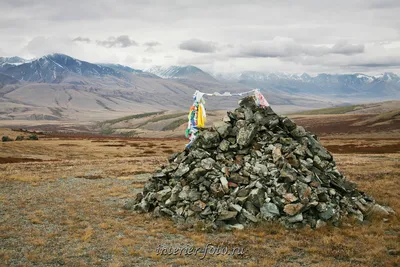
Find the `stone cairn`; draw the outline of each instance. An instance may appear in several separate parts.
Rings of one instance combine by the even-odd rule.
[[[339,172],[332,156],[319,142],[317,137],[296,124],[287,117],[279,116],[270,108],[257,107],[253,97],[246,97],[239,101],[239,108],[232,112],[228,112],[222,121],[215,122],[213,128],[200,130],[199,135],[190,148],[169,157],[169,164],[159,169],[145,185],[142,193],[138,193],[135,198],[124,205],[140,212],[152,212],[156,216],[170,216],[177,222],[184,223],[200,221],[215,228],[222,226],[229,228],[242,228],[247,225],[263,221],[278,221],[288,228],[295,228],[307,225],[317,228],[330,222],[337,226],[343,216],[352,216],[362,222],[372,211],[385,215],[394,212],[388,207],[382,206],[360,191]]]

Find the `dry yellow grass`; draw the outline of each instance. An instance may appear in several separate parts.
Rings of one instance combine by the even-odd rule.
[[[0,162],[8,162],[9,159],[20,159],[23,163],[17,164],[0,164],[0,179],[16,180],[21,181],[41,181],[49,179],[65,178],[70,177],[81,177],[89,179],[104,178],[108,177],[124,179],[132,177],[136,174],[152,172],[158,166],[167,162],[166,157],[173,152],[183,150],[186,140],[170,140],[168,146],[168,150],[159,148],[164,141],[160,140],[149,141],[137,140],[114,140],[108,141],[96,140],[62,140],[55,138],[51,139],[42,139],[38,141],[27,141],[0,143]],[[23,162],[27,160],[39,160],[36,162]]]
[[[170,219],[153,219],[150,214],[138,214],[120,209],[124,200],[132,197],[144,185],[140,173],[152,172],[159,166],[167,162],[166,157],[170,154],[162,151],[168,149],[175,151],[182,150],[187,140],[104,140],[100,142],[92,140],[43,139],[36,142],[25,141],[1,144],[0,157],[30,158],[46,160],[41,162],[15,163],[0,164],[0,205],[2,212],[0,219],[0,262],[5,265],[60,265],[75,266],[79,265],[138,266],[204,265],[217,266],[245,265],[252,266],[395,266],[400,264],[400,222],[397,216],[385,221],[376,217],[372,222],[360,224],[346,220],[340,228],[330,227],[316,229],[287,230],[277,223],[265,223],[243,231],[207,233],[191,229],[176,228]],[[389,205],[400,213],[399,195],[400,153],[372,154],[334,154],[339,168],[351,180],[359,184],[359,188],[380,202]],[[203,259],[198,256],[157,255],[156,249],[161,243],[172,247],[183,246],[203,247],[210,244],[231,248],[242,247],[246,250],[244,256],[208,255]],[[378,144],[358,139],[343,140],[323,138],[324,145],[351,145],[360,146],[392,145],[397,140],[377,140]],[[157,151],[155,156],[144,151]]]

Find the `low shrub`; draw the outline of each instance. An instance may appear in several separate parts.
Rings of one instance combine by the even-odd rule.
[[[3,136],[2,138],[2,142],[7,142],[14,141],[9,137],[7,136]]]
[[[29,140],[39,140],[39,138],[34,134],[33,134],[29,136],[28,139]]]

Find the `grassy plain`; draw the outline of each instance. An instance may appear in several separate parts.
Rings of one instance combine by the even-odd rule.
[[[169,219],[154,219],[148,214],[137,214],[121,209],[125,200],[134,196],[142,188],[148,174],[167,162],[168,154],[183,150],[186,139],[163,139],[104,137],[92,135],[65,134],[41,136],[39,141],[6,142],[0,144],[0,266],[14,265],[21,266],[56,266],[60,265],[75,266],[178,266],[182,265],[201,266],[237,266],[400,266],[400,219],[397,215],[386,220],[376,218],[362,224],[349,221],[344,222],[342,226],[317,229],[286,230],[276,223],[260,224],[254,228],[230,232],[220,231],[213,234],[202,232],[195,228],[176,227]],[[400,189],[399,185],[400,171],[400,140],[397,126],[389,130],[366,132],[359,127],[350,131],[345,127],[335,130],[335,125],[352,119],[347,117],[340,118],[299,116],[295,121],[320,135],[321,141],[333,154],[339,168],[349,180],[356,182],[361,190],[366,192],[381,203],[389,205],[400,214]],[[156,255],[157,245],[204,247],[208,243],[229,248],[242,247],[246,250],[243,256],[209,255],[202,260],[200,256]],[[18,132],[2,129],[0,135],[18,136]]]

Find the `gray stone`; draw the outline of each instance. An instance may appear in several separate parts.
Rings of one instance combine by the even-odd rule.
[[[234,204],[231,203],[229,206],[232,210],[234,210],[238,212],[241,212],[242,208],[240,205]]]
[[[214,148],[218,146],[219,145],[220,137],[218,133],[218,132],[205,131],[203,135],[201,136],[203,137],[201,141],[202,141],[202,147],[206,149]]]
[[[249,195],[250,191],[250,189],[248,188],[242,188],[238,190],[237,195],[239,197],[245,197]]]
[[[259,208],[264,204],[265,196],[265,192],[264,190],[260,188],[256,188],[251,191],[248,197],[248,201],[249,201],[254,205]]]
[[[136,200],[131,199],[127,199],[129,200],[126,200],[122,208],[126,210],[130,210],[133,209],[134,205],[136,204],[135,201]]]
[[[296,173],[295,172],[291,167],[290,164],[285,164],[281,170],[280,175],[280,179],[283,180],[288,183],[296,181],[297,177]]]
[[[282,121],[283,126],[289,131],[291,131],[295,129],[296,128],[296,124],[293,121],[286,117],[286,119],[285,117]]]
[[[230,117],[228,116],[230,115],[226,115],[223,117],[223,121],[229,123],[232,121]]]
[[[250,201],[246,201],[244,207],[245,209],[251,213],[251,214],[256,215],[259,213],[259,209],[251,202]]]
[[[254,120],[253,119],[253,117],[254,115],[251,109],[247,108],[245,109],[244,110],[245,120],[248,121]]]
[[[322,161],[319,157],[320,156],[314,156],[313,162],[314,166],[323,171],[326,170],[329,164],[330,163],[326,161]]]
[[[168,158],[168,162],[171,163],[177,158],[180,153],[178,152],[174,152],[176,153],[172,153]]]
[[[201,167],[205,169],[206,170],[210,170],[212,169],[215,162],[215,160],[211,158],[206,158],[200,161],[202,162],[200,163]]]
[[[329,206],[328,206],[325,211],[321,212],[319,215],[319,216],[321,219],[326,221],[333,217],[335,215],[336,211],[333,207]]]
[[[211,154],[206,151],[200,148],[198,148],[196,149],[191,151],[189,155],[194,158],[197,159],[201,159],[211,156],[209,155]]]
[[[161,208],[160,211],[160,213],[170,216],[173,216],[174,214],[174,212],[167,208]]]
[[[237,137],[237,142],[238,144],[243,146],[247,146],[252,142],[254,137],[256,133],[257,127],[255,124],[250,124],[245,127],[241,128],[240,127]]]
[[[249,177],[246,177],[241,175],[237,173],[231,173],[230,177],[227,179],[231,182],[238,184],[249,184]]]
[[[276,163],[281,159],[282,159],[282,155],[281,148],[278,146],[274,146],[272,153],[273,158],[273,162]]]
[[[270,121],[269,119],[268,125],[270,129],[274,129],[279,123],[279,119],[271,119]]]
[[[231,124],[221,121],[218,121],[214,122],[214,127],[216,130],[220,135],[223,138],[227,137],[232,127]]]
[[[290,132],[290,133],[293,137],[298,138],[306,136],[307,133],[306,133],[305,129],[301,126],[297,126],[297,127]]]
[[[377,204],[375,204],[367,211],[366,216],[371,217],[375,216],[378,217],[387,217],[391,214],[395,214],[394,210],[389,207],[387,207]]]
[[[231,225],[228,224],[226,227],[226,230],[230,230],[234,229],[239,230],[243,230],[244,228],[245,227],[241,224],[237,224]]]
[[[201,167],[193,169],[187,176],[187,178],[190,182],[191,181],[195,180],[203,176],[207,173],[207,169],[206,171],[205,169]]]
[[[189,195],[190,187],[187,185],[188,186],[184,186],[178,196],[179,198],[179,199],[183,200],[187,200],[189,199]]]
[[[201,193],[195,189],[191,189],[189,192],[188,197],[191,202],[193,202],[199,200],[201,197]]]
[[[219,220],[227,220],[235,218],[238,213],[237,211],[232,211],[224,210],[219,214],[218,219]]]
[[[322,147],[321,146],[317,154],[321,159],[326,160],[331,160],[332,157],[326,149]]]
[[[202,216],[207,216],[212,214],[212,209],[211,211],[210,207],[206,207],[200,214]]]
[[[170,173],[174,171],[178,168],[179,164],[175,163],[170,163],[170,164],[166,166],[163,170],[164,173]]]
[[[273,203],[264,203],[260,209],[261,215],[264,220],[269,220],[275,217],[278,217],[280,214],[278,207]]]
[[[156,172],[158,173],[154,173],[152,176],[152,178],[159,179],[161,179],[166,178],[166,174],[163,172]]]
[[[162,190],[157,192],[155,197],[156,197],[157,200],[161,202],[165,202],[171,195],[171,188],[168,187]]]
[[[185,165],[181,166],[175,171],[174,176],[176,178],[180,178],[184,175],[190,171],[190,169],[188,165]]]
[[[220,181],[223,188],[223,189],[226,193],[230,191],[229,190],[228,182],[226,178],[227,177],[222,176],[221,178],[220,176]]]
[[[219,149],[224,152],[229,150],[230,142],[224,139],[224,141],[223,139],[219,145]]]
[[[196,201],[191,205],[191,209],[196,212],[199,212],[203,211],[206,207],[206,203],[202,202],[204,201],[199,200],[197,201]]]
[[[215,183],[211,185],[210,188],[212,194],[217,197],[222,197],[225,193],[225,192],[222,185],[219,183]]]
[[[300,213],[296,215],[291,217],[287,217],[289,218],[287,219],[289,223],[294,223],[303,221],[303,215],[304,214]]]
[[[258,219],[248,211],[246,209],[242,209],[241,214],[243,214],[246,218],[252,222],[256,223],[257,221],[258,223]]]
[[[252,110],[256,109],[257,106],[255,102],[253,97],[246,97],[242,99],[238,101],[238,103],[240,107],[248,108]]]

